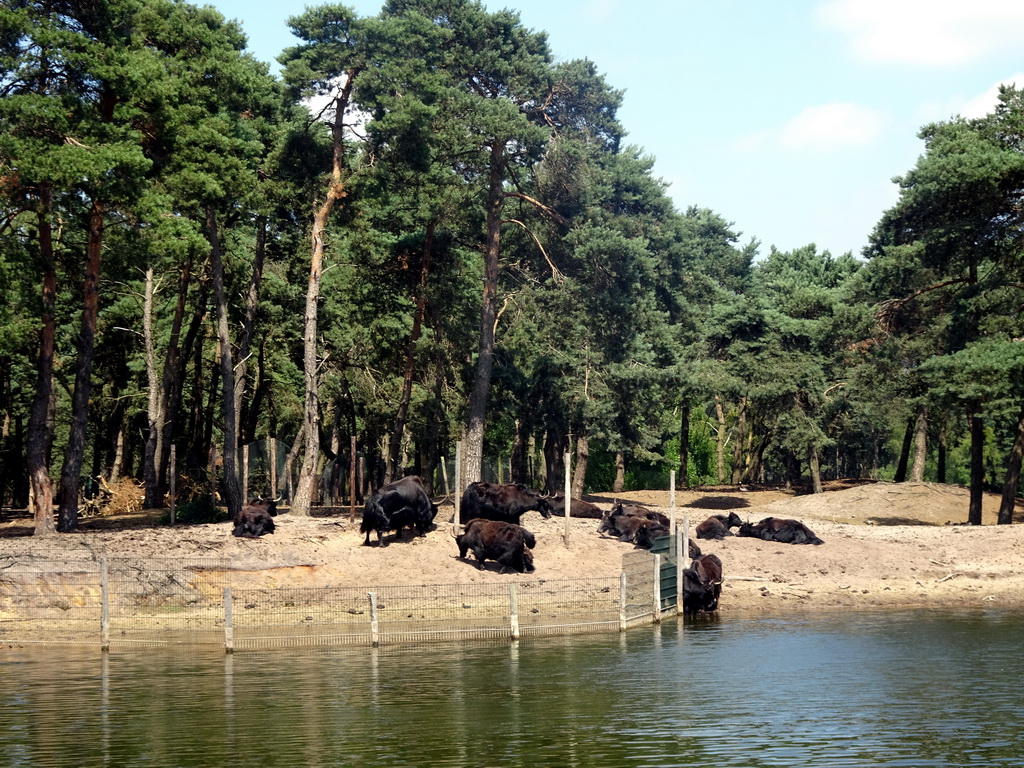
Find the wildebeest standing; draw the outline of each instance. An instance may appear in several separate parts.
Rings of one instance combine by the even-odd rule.
[[[366,502],[360,527],[360,532],[365,534],[364,545],[370,545],[370,532],[377,531],[377,545],[384,546],[382,541],[384,532],[395,531],[400,537],[405,527],[413,528],[418,535],[425,535],[430,528],[437,512],[437,505],[431,502],[419,477],[411,475],[381,487]]]
[[[257,538],[265,534],[273,534],[276,527],[273,517],[277,515],[276,504],[279,499],[264,497],[243,507],[235,517],[233,521],[234,527],[232,532],[235,537]]]
[[[743,523],[742,519],[733,511],[728,516],[724,515],[714,515],[697,525],[695,531],[696,537],[702,539],[714,539],[719,540],[727,536],[733,535],[730,529],[734,527],[740,527]]]
[[[741,525],[737,535],[758,538],[763,540],[794,544],[811,544],[820,545],[825,543],[818,537],[805,525],[797,520],[768,517],[755,524],[747,523]]]
[[[486,559],[491,559],[502,565],[502,573],[507,567],[522,573],[534,571],[532,550],[536,545],[535,537],[530,531],[516,524],[476,518],[465,525],[463,533],[455,537],[459,550],[459,557],[464,558],[471,549],[478,565],[481,570]]]
[[[461,500],[459,522],[464,525],[473,519],[480,518],[518,524],[523,514],[531,510],[538,510],[544,519],[552,517],[548,497],[520,483],[503,485],[484,482],[475,482],[466,487]]]

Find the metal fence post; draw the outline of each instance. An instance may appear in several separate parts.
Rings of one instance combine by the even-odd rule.
[[[373,647],[379,647],[379,627],[378,614],[377,597],[376,593],[371,591],[367,593],[369,598],[370,606],[371,632],[371,642]]]
[[[660,623],[661,619],[661,554],[654,554],[654,585],[653,596],[654,600],[653,609],[653,623]]]
[[[230,586],[224,588],[224,631],[225,653],[233,653],[234,649],[233,630],[232,591]]]
[[[511,635],[512,640],[518,640],[520,636],[517,590],[515,582],[509,583],[509,599],[510,613]]]
[[[101,648],[104,652],[109,650],[110,642],[109,609],[109,584],[108,561],[105,557],[100,559],[101,612]]]
[[[625,631],[627,627],[626,609],[627,595],[627,577],[625,572],[620,572],[620,616],[619,620],[620,626],[620,631]]]

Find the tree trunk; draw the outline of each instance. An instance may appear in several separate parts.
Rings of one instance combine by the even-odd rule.
[[[915,426],[915,419],[910,419],[907,423],[897,469],[894,478],[894,482],[903,482],[906,480],[909,457]]]
[[[937,460],[936,482],[944,484],[947,482],[947,442],[946,419],[943,419],[938,435]]]
[[[163,507],[163,490],[159,481],[159,457],[162,451],[165,397],[161,387],[162,380],[158,380],[156,366],[156,354],[153,327],[154,269],[150,264],[145,272],[145,287],[142,322],[148,387],[147,410],[148,427],[143,459],[144,493],[143,507],[147,509]]]
[[[625,480],[625,456],[622,450],[616,452],[615,458],[616,462],[616,472],[612,490],[616,493],[622,493],[624,488]]]
[[[314,489],[319,453],[319,415],[316,342],[317,328],[317,307],[323,270],[324,236],[331,211],[345,193],[344,178],[344,117],[358,71],[354,69],[347,72],[344,86],[335,101],[332,140],[333,146],[331,180],[323,202],[315,212],[311,234],[311,260],[304,315],[303,360],[305,390],[303,427],[305,434],[305,447],[297,485],[291,507],[292,515],[308,516]]]
[[[715,395],[714,400],[718,426],[716,443],[717,475],[717,484],[723,484],[725,480],[725,467],[724,462],[726,431],[726,419],[720,396]]]
[[[1012,524],[1021,470],[1022,460],[1024,456],[1024,407],[1022,407],[1018,420],[1014,442],[1006,462],[1006,469],[997,521],[1000,525]]]
[[[820,457],[818,449],[812,445],[808,451],[808,459],[811,482],[811,492],[818,494],[823,493],[820,468]]]
[[[238,447],[237,410],[235,396],[235,379],[229,323],[224,271],[220,243],[220,235],[213,207],[208,205],[206,223],[207,235],[211,248],[211,265],[217,315],[222,400],[223,438],[222,456],[223,462],[224,494],[229,516],[233,519],[243,508],[238,468]]]
[[[928,407],[923,405],[919,408],[917,416],[914,443],[914,458],[911,473],[911,481],[916,482],[923,482],[925,474],[928,420]]]
[[[511,453],[510,466],[510,480],[514,483],[529,484],[529,467],[528,456],[530,436],[530,430],[527,419],[520,418],[515,421],[515,431]]]
[[[546,477],[545,492],[551,494],[564,492],[565,468],[564,456],[568,446],[568,439],[564,429],[558,422],[554,422],[548,426],[544,446],[546,470]]]
[[[247,385],[249,361],[258,305],[260,288],[265,260],[267,223],[265,217],[260,216],[256,223],[256,242],[254,252],[253,265],[246,297],[245,313],[238,336],[236,375],[234,386],[235,394],[236,422],[239,426],[239,443],[242,443],[242,406]]]
[[[738,410],[737,429],[733,452],[733,462],[731,478],[732,484],[739,484],[743,475],[743,471],[745,462],[744,451],[744,446],[746,435],[746,414],[747,398],[744,396],[740,396],[738,404]]]
[[[585,487],[585,480],[589,457],[589,438],[581,436],[577,439],[576,452],[576,464],[571,484],[571,495],[575,498],[581,498],[584,493]]]
[[[759,481],[764,469],[764,455],[771,440],[771,433],[769,431],[763,435],[755,449],[751,452],[750,459],[741,479],[741,483],[750,483]]]
[[[83,291],[82,325],[77,357],[75,385],[72,400],[71,425],[62,469],[60,487],[60,504],[58,530],[65,532],[76,530],[78,526],[78,495],[81,468],[83,463],[91,386],[91,378],[98,313],[101,260],[101,251],[104,229],[105,208],[101,202],[93,201],[89,217],[89,232],[86,247],[85,272]]]
[[[432,251],[435,222],[431,221],[427,226],[422,252],[421,265],[413,323],[407,347],[402,391],[390,440],[388,459],[384,481],[388,483],[397,478],[400,473],[399,460],[401,444],[407,423],[415,373],[416,349],[421,335],[426,306],[427,288]]]
[[[26,458],[35,535],[53,533],[55,529],[53,510],[53,487],[48,468],[53,439],[54,413],[53,370],[56,329],[54,312],[57,288],[56,271],[50,220],[50,192],[45,186],[41,192],[38,217],[40,257],[43,265],[41,329],[36,389],[27,429]]]
[[[681,488],[689,488],[688,469],[689,445],[690,421],[690,406],[688,400],[684,399],[681,409],[679,462],[677,476],[677,485]]]
[[[464,483],[478,482],[481,477],[484,429],[492,371],[496,317],[496,302],[498,271],[500,251],[500,231],[503,196],[503,183],[502,162],[504,147],[503,142],[495,141],[491,147],[488,201],[486,221],[486,241],[483,297],[481,311],[480,338],[473,385],[468,406],[468,420],[465,439],[464,470],[462,479]]]
[[[984,434],[982,417],[976,413],[969,416],[971,441],[970,450],[970,494],[968,524],[973,525],[982,525],[982,510],[984,474],[983,463]]]

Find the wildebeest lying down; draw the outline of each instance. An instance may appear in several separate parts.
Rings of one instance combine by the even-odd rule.
[[[277,499],[266,497],[245,505],[235,517],[233,521],[234,527],[232,532],[234,536],[241,537],[256,538],[266,534],[274,533],[276,527],[273,518],[277,514],[276,509]]]
[[[714,515],[697,525],[695,531],[697,539],[712,539],[719,540],[727,536],[733,535],[730,529],[733,527],[740,527],[743,523],[742,519],[733,511],[728,516],[724,515]]]
[[[802,523],[796,520],[768,517],[755,524],[747,523],[742,524],[738,532],[739,536],[759,538],[763,540],[794,544],[812,544],[819,545],[825,543]]]
[[[413,528],[418,535],[425,535],[432,525],[437,511],[437,505],[431,502],[419,477],[414,475],[410,475],[380,488],[368,499],[364,508],[360,531],[365,534],[364,545],[370,545],[370,532],[377,531],[377,544],[383,546],[382,537],[386,531],[395,531],[400,537],[405,527]]]
[[[713,611],[717,610],[723,578],[722,562],[715,554],[708,554],[694,558],[690,566],[683,570],[683,585],[684,613],[692,614],[702,611]]]
[[[520,483],[502,485],[484,482],[475,482],[466,487],[461,500],[459,522],[464,525],[473,519],[480,518],[518,524],[523,514],[531,510],[538,510],[544,518],[551,518],[551,513],[548,497]]]
[[[618,501],[603,517],[598,529],[598,534],[607,534],[642,548],[650,549],[657,538],[669,535],[671,522],[668,517],[663,514],[638,505],[623,504]],[[688,540],[689,557],[695,557],[701,554],[700,549],[692,540]]]
[[[576,498],[571,498],[570,517],[577,518],[599,519],[603,516],[603,512],[600,508],[593,504]],[[565,507],[564,504],[564,494],[550,497],[549,503],[551,512],[555,517],[564,516]]]
[[[464,559],[470,549],[473,553],[479,569],[486,560],[491,559],[502,565],[502,573],[507,567],[522,573],[534,571],[532,549],[537,545],[533,533],[518,525],[501,521],[494,521],[477,518],[466,524],[463,533],[455,537],[459,550],[459,557]]]

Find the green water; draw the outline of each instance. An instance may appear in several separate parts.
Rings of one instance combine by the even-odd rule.
[[[112,653],[48,648],[0,648],[0,766],[239,766],[581,766],[1024,766],[1024,612],[918,612],[908,613],[850,613],[769,618],[731,618],[632,630],[628,633],[531,639],[506,643],[274,651],[231,655],[173,647]]]

